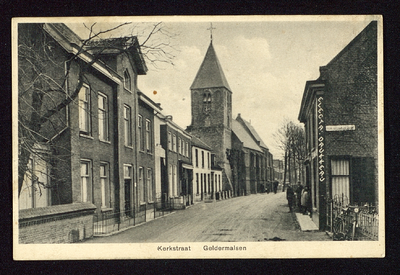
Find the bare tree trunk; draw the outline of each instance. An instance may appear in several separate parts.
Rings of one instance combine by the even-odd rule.
[[[284,166],[284,176],[283,180],[285,186],[286,185],[286,181],[287,165],[287,151],[285,151]]]

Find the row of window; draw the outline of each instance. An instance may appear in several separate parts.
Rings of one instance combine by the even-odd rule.
[[[197,147],[195,150],[195,167],[199,167],[199,155]],[[205,159],[204,152],[206,151],[201,150],[201,167],[204,168],[205,168]],[[211,165],[210,154],[211,153],[207,152],[207,168],[211,168]]]
[[[81,202],[89,202],[94,203],[93,196],[93,189],[92,164],[92,160],[81,160]],[[110,196],[111,187],[109,186],[110,182],[109,174],[110,174],[109,168],[109,164],[106,162],[101,162],[99,167],[99,171],[101,198],[101,208],[111,207],[111,194]]]
[[[200,173],[196,173],[196,194],[202,193],[206,193],[211,194],[209,193],[213,192],[211,176],[210,174]],[[215,178],[214,182],[216,190],[214,191],[217,192],[222,191],[221,179],[221,175],[214,174]]]
[[[79,100],[79,124],[80,132],[86,135],[91,135],[92,131],[91,127],[92,123],[91,108],[91,95],[90,88],[87,84],[83,84],[80,91],[78,96]],[[109,101],[107,95],[106,95],[99,91],[97,96],[98,106],[98,123],[99,139],[103,141],[109,141]]]
[[[189,158],[190,157],[189,152],[189,143],[180,137],[177,138],[176,134],[171,134],[171,132],[168,132],[168,149],[171,151],[176,152],[184,156]]]
[[[86,135],[91,135],[91,104],[90,87],[84,83],[79,93],[79,122],[80,132]],[[107,95],[106,95],[98,91],[98,123],[99,139],[103,141],[110,141],[109,130],[109,101]],[[152,151],[152,141],[151,143],[152,135],[151,130],[152,128],[150,120],[146,119],[145,124],[145,134],[143,134],[143,119],[140,114],[138,118],[139,140],[140,150],[150,152]],[[132,114],[131,107],[125,104],[124,107],[124,141],[126,146],[132,146]]]

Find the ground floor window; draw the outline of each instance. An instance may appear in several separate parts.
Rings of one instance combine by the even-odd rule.
[[[173,184],[172,169],[173,169],[171,164],[169,165],[168,174],[169,196],[172,197],[173,197]]]
[[[82,160],[81,163],[81,202],[92,202],[92,185],[91,166],[91,161],[89,160]]]
[[[47,185],[50,183],[49,176],[50,169],[48,163],[41,158],[34,159],[30,159],[27,166],[27,170],[24,177],[24,181],[19,195],[19,209],[24,209],[41,207],[45,207],[51,205],[50,196],[50,190]]]
[[[199,194],[199,175],[200,174],[196,173],[196,194]]]
[[[331,162],[332,187],[332,196],[333,200],[336,197],[343,198],[347,199],[347,203],[351,202],[350,201],[350,192],[349,169],[349,160],[343,159],[332,159]]]
[[[149,168],[147,170],[147,188],[148,202],[150,202],[154,201],[153,192],[153,179],[152,170],[153,169]]]
[[[173,165],[173,193],[174,197],[177,197],[178,195],[178,186],[177,181],[178,183],[177,176],[177,166],[175,165]]]
[[[144,184],[143,171],[143,167],[139,167],[138,170],[138,179],[139,197],[139,201],[142,203],[146,202],[145,201],[145,189]]]
[[[108,163],[104,162],[103,162],[101,163],[100,164],[100,179],[101,199],[101,203],[102,201],[101,207],[103,208],[107,207],[107,200],[108,201],[110,201],[110,204],[108,206],[111,207],[111,203],[110,198],[111,197],[109,191],[110,193],[111,188],[109,186],[109,167]]]

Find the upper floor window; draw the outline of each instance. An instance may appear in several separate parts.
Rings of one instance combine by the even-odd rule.
[[[172,150],[172,141],[171,138],[172,140],[171,136],[171,132],[168,132],[168,149],[171,150]]]
[[[204,165],[205,162],[204,157],[205,159],[204,155],[204,151],[201,151],[202,164],[202,168],[206,167]]]
[[[200,166],[198,164],[198,149],[195,149],[195,163],[196,167]]]
[[[109,128],[108,107],[108,97],[105,95],[99,92],[98,95],[98,119],[99,135],[99,139],[105,141],[109,141]]]
[[[125,145],[128,146],[132,146],[132,133],[131,128],[132,130],[131,115],[131,109],[129,106],[125,105],[124,108],[124,131]]]
[[[90,135],[91,133],[91,113],[90,90],[89,86],[85,84],[84,83],[79,92],[79,123],[80,131],[85,134]]]
[[[178,137],[178,153],[181,154],[182,154],[182,142],[180,137]]]
[[[146,144],[146,148],[147,152],[151,152],[151,121],[146,119],[146,140],[145,138]]]
[[[172,147],[172,151],[175,151],[176,153],[176,136],[177,135],[173,134]]]
[[[129,73],[128,70],[125,70],[124,75],[124,86],[127,90],[131,91],[131,78]]]
[[[144,151],[143,136],[143,119],[141,115],[138,115],[138,142],[140,151]]]
[[[188,142],[186,142],[185,151],[186,158],[187,157],[189,157],[189,153]]]

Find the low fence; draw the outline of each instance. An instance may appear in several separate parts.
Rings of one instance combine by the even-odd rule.
[[[337,196],[332,200],[328,202],[328,206],[327,225],[329,229],[333,234],[333,240],[378,240],[379,226],[379,216],[374,205],[373,207],[367,203],[360,206],[356,205],[350,205],[346,196]]]
[[[116,212],[113,211],[97,213],[93,215],[93,232],[94,236],[99,236],[122,230],[126,228],[140,224],[163,216],[166,214],[170,213],[175,209],[173,200],[165,202],[159,200],[149,205],[141,205],[138,209],[134,208],[132,210]]]

